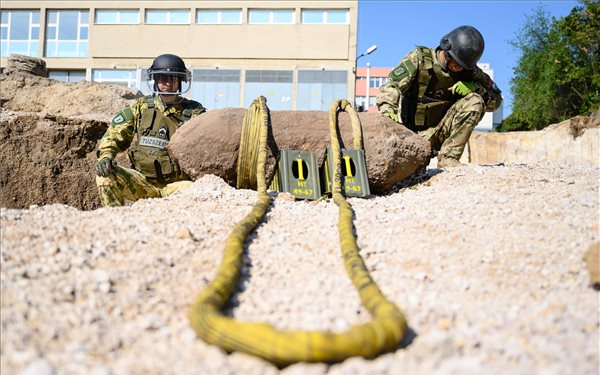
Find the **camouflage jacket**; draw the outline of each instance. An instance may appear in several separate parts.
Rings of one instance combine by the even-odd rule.
[[[169,141],[174,133],[188,120],[206,111],[200,103],[183,98],[181,102],[166,107],[159,96],[147,96],[137,100],[130,106],[122,110],[112,121],[101,141],[97,153],[98,159],[107,158],[114,159],[117,154],[130,148],[128,154],[130,160],[133,167],[147,178],[167,183],[187,178],[179,166],[178,162],[170,157],[167,148]],[[133,140],[134,146],[130,147]]]
[[[438,116],[429,123],[418,116],[424,112],[442,111],[441,115],[446,112],[452,104],[459,100],[461,96],[453,94],[450,89],[455,83],[460,81],[473,83],[475,87],[475,92],[482,96],[486,106],[485,111],[494,112],[501,105],[502,99],[501,92],[489,76],[478,67],[472,70],[465,70],[455,73],[443,68],[438,58],[437,50],[424,47],[417,47],[403,58],[397,67],[389,74],[387,83],[380,88],[376,100],[380,112],[391,112],[397,114],[404,125],[413,126],[433,126],[442,116]]]
[[[137,133],[142,122],[142,115],[144,110],[148,108],[148,101],[150,97],[147,96],[142,98],[137,99],[133,104],[119,112],[113,119],[109,127],[102,138],[97,151],[98,160],[106,157],[114,159],[118,153],[122,152],[128,149],[131,144],[135,134]],[[184,110],[191,111],[190,119],[191,118],[207,111],[200,103],[183,98],[181,102],[171,106],[165,106],[157,95],[153,100],[155,110],[161,113],[166,117],[175,117],[179,119],[182,117]]]

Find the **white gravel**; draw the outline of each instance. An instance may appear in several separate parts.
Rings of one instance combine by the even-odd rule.
[[[141,201],[126,207],[82,211],[63,205],[32,207],[26,210],[1,209],[1,374],[87,374],[94,375],[161,374],[309,374],[541,374],[599,374],[599,296],[591,287],[582,257],[588,246],[600,240],[599,201],[600,169],[546,164],[470,166],[448,170],[429,169],[430,179],[384,197],[351,200],[361,253],[379,286],[406,313],[412,334],[404,347],[370,360],[356,357],[334,365],[300,363],[281,370],[262,360],[240,353],[228,354],[195,338],[186,318],[191,304],[213,276],[221,257],[225,239],[234,224],[250,210],[257,193],[233,189],[215,176],[204,176],[187,192],[164,199]],[[338,249],[337,208],[332,201],[312,202],[292,201],[280,195],[249,244],[243,280],[229,310],[236,318],[248,321],[265,321],[286,329],[317,329],[339,331],[369,319],[345,273]]]

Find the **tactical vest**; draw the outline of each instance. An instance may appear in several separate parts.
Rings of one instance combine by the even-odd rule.
[[[180,115],[174,114],[170,114],[166,116],[159,110],[155,109],[154,97],[149,96],[145,97],[147,107],[141,112],[141,119],[137,128],[137,134],[134,146],[129,150],[128,155],[133,167],[140,172],[147,178],[166,183],[187,179],[187,177],[181,170],[180,166],[175,160],[171,159],[167,151],[167,146],[171,137],[183,123],[191,118],[193,109],[189,108],[184,109]]]
[[[439,64],[435,64],[432,54],[436,52],[426,47],[417,47],[419,65],[420,65],[417,78],[402,97],[401,110],[402,123],[409,128],[417,131],[437,125],[456,100],[453,94],[448,90],[455,82],[449,75],[443,72]]]

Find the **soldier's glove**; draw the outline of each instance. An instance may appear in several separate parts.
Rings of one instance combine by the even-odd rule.
[[[399,119],[397,114],[393,112],[387,111],[385,112],[383,112],[382,115],[390,118],[396,122],[399,122]]]
[[[103,158],[97,162],[96,171],[97,176],[103,177],[107,177],[115,172],[116,161],[112,159],[108,158]]]
[[[467,82],[459,81],[451,87],[448,89],[451,90],[453,94],[456,94],[461,96],[465,96],[475,90],[475,85],[471,82]]]

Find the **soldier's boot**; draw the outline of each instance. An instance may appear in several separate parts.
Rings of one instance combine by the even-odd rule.
[[[447,157],[441,156],[443,155],[438,155],[438,160],[437,167],[440,168],[451,168],[464,166],[464,164],[460,163],[460,161],[454,158]]]

